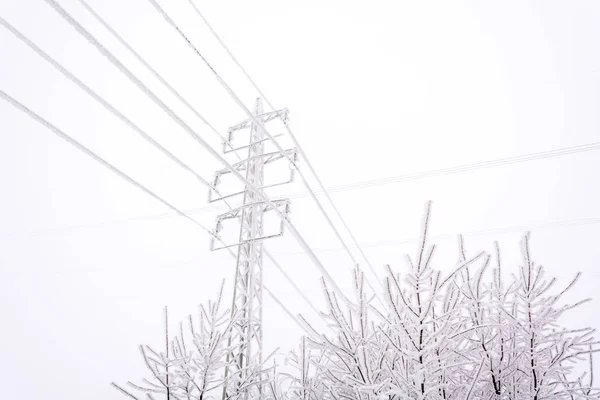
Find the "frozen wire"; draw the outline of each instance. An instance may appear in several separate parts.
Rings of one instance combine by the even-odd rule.
[[[231,145],[225,137],[219,133],[217,129],[204,118],[171,84],[169,84],[163,76],[159,73],[127,42],[90,6],[86,0],[78,0],[87,11],[120,43],[160,82],[193,113],[214,133],[225,143],[231,147]]]
[[[311,336],[315,336],[314,335],[303,323],[301,323],[298,317],[293,315],[282,303],[268,288],[266,285],[263,285],[264,290],[269,294],[272,298],[286,313],[301,329]],[[319,315],[321,315],[320,312]],[[323,318],[322,315],[321,318]]]
[[[456,173],[468,172],[480,169],[488,168],[555,157],[591,151],[600,149],[600,142],[592,142],[592,143],[537,152],[479,162],[472,163],[432,170],[372,180],[331,187],[327,190],[330,192],[338,192],[397,183],[434,177]],[[303,196],[307,193],[297,193],[296,196]]]
[[[592,143],[544,151],[480,162],[445,168],[402,175],[391,177],[351,183],[343,185],[331,186],[326,189],[330,193],[334,193],[393,184],[416,180],[431,178],[456,173],[460,173],[474,171],[479,169],[497,167],[516,163],[532,161],[597,150],[600,150],[600,142],[592,142]],[[309,191],[301,191],[303,192],[288,193],[284,195],[292,199],[297,198],[301,198],[309,195]],[[215,207],[210,206],[186,211],[194,214],[212,211]],[[155,215],[150,215],[132,218],[155,218],[163,216]],[[316,194],[322,194],[322,191],[316,190]]]
[[[166,200],[161,197],[151,190],[137,181],[115,166],[73,138],[5,92],[0,88],[0,97],[14,107],[26,114],[37,122],[68,143],[129,183],[142,191],[188,220],[211,236],[215,236],[212,232],[197,221]],[[270,290],[265,287],[267,292],[284,310],[290,317],[309,334],[311,334],[291,313]],[[235,253],[230,250],[229,253],[235,258]]]
[[[237,95],[193,44],[189,38],[185,35],[175,22],[155,0],[148,0],[163,17],[171,27],[175,29],[178,33],[214,74],[219,82],[226,90],[234,100],[246,113],[253,121],[267,136],[275,145],[278,149],[296,169],[301,177],[305,186],[320,210],[333,230],[336,236],[345,247],[354,264],[359,264],[347,246],[333,222],[323,207],[321,203],[316,197],[313,190],[310,187],[305,177],[294,161],[285,151],[274,137],[268,132],[264,126],[244,104]],[[269,105],[273,108],[270,102]],[[288,125],[283,121],[286,126]],[[301,151],[300,147],[298,150]]]
[[[420,179],[454,173],[465,172],[477,169],[497,166],[575,153],[600,149],[600,142],[579,146],[536,153],[527,155],[511,157],[484,162],[470,164],[420,173],[400,176],[342,186],[328,190],[323,184],[288,124],[287,121],[283,121],[287,131],[317,182],[322,192],[327,198],[350,237],[356,247],[369,266],[373,274],[377,275],[365,254],[362,247],[358,242],[328,193],[373,186],[377,186],[416,179]],[[239,68],[251,84],[270,107],[274,110],[276,109],[222,39],[192,0],[188,0],[189,3],[233,61]],[[314,198],[314,192],[309,194]],[[349,251],[346,245],[344,249]]]
[[[387,178],[352,183],[346,185],[332,186],[327,189],[330,193],[340,192],[397,183],[414,180],[423,179],[454,173],[467,172],[483,168],[493,167],[507,165],[514,163],[531,161],[596,150],[600,149],[600,142],[594,142],[588,144],[533,153],[512,157],[470,164],[459,167],[450,167],[437,170],[427,171]],[[133,217],[105,222],[108,224],[114,224],[142,220],[166,218],[173,216],[168,213],[161,214],[143,215]],[[184,210],[189,214],[197,214],[207,212],[212,212],[222,207],[220,206],[209,206],[199,208]],[[88,228],[96,226],[91,224],[83,224],[85,225],[64,227],[58,228],[59,231],[80,228]],[[285,196],[291,198],[300,198],[310,194],[306,192],[287,193]],[[369,246],[372,244],[363,242],[362,247]],[[33,232],[30,234],[36,234],[40,232]],[[570,222],[576,222],[579,220],[574,220]],[[320,190],[315,193],[320,194]]]
[[[210,183],[203,178],[192,168],[181,160],[153,138],[149,134],[128,118],[111,104],[73,74],[57,61],[45,52],[7,21],[0,16],[0,24],[24,43],[38,55],[54,67],[65,77],[77,85],[82,90],[100,104],[108,111],[114,115],[134,131],[183,169],[189,172],[204,185],[211,187]]]
[[[291,130],[287,121],[282,120],[287,131],[302,157],[305,161],[310,171],[315,178],[322,192],[325,194],[335,213],[340,220],[344,228],[348,233],[352,241],[369,267],[374,276],[378,281],[382,285],[374,268],[359,244],[342,215],[330,196],[326,188],[319,177],[299,142]],[[276,109],[231,51],[210,24],[192,0],[187,0],[198,15],[209,29],[213,35],[228,54],[233,61],[240,69],[259,94],[272,109]],[[318,200],[301,172],[300,174],[310,194],[317,203],[319,208],[327,220],[353,260],[355,264],[358,264],[329,217]],[[367,277],[367,282],[373,291],[374,290],[371,284]]]
[[[129,183],[135,186],[153,198],[177,213],[179,215],[187,219],[212,236],[212,232],[184,212],[149,189],[89,149],[27,107],[0,89],[0,97],[17,109],[23,112],[42,125],[59,137],[64,140],[114,173]]]
[[[329,216],[316,196],[303,174],[294,161],[281,146],[277,141],[266,129],[262,123],[244,104],[239,97],[221,77],[218,73],[181,30],[174,21],[155,0],[148,0],[164,18],[180,35],[214,74],[218,81],[225,89],[228,93],[258,127],[275,145],[281,153],[295,167],[302,179],[305,186],[321,212],[334,232],[336,236],[345,248],[345,249],[356,266],[358,263]],[[367,282],[380,302],[381,300],[377,291],[367,278]],[[373,273],[377,276],[373,268],[369,263]]]
[[[215,128],[194,109],[192,105],[188,102],[146,61],[98,14],[85,0],[78,0],[101,24],[107,30],[125,47],[134,55],[137,60],[141,63],[165,86],[181,101],[216,134],[220,137],[223,142],[230,144]],[[79,85],[83,89],[89,94],[106,106],[105,102],[95,93],[56,62],[51,59],[36,46],[17,32],[13,32],[28,44],[37,52]],[[310,301],[287,274],[279,264],[265,248],[264,253],[313,310],[320,316],[321,315]],[[138,132],[142,131],[130,121],[124,119],[125,117],[114,108],[108,105],[113,113],[118,113],[122,120]],[[195,174],[202,183],[210,189],[217,191],[214,187],[201,177]],[[191,170],[178,159],[174,159],[178,164],[187,169]],[[145,134],[145,138],[154,143],[152,138]],[[225,201],[225,203],[230,210],[233,208]],[[163,152],[166,152],[173,159],[172,155],[162,148]]]
[[[137,51],[128,43],[90,6],[86,0],[78,0],[98,21],[104,28],[108,31],[125,47],[130,51],[139,62],[143,65],[166,87],[198,117],[204,123],[216,134],[219,136],[222,141],[231,147],[231,145],[207,120],[202,117],[197,110],[174,89],[147,61],[141,57]],[[280,265],[265,248],[264,251],[265,254],[288,281],[307,303],[317,315],[322,316],[312,303],[287,274]],[[211,185],[205,180],[200,177],[198,177],[201,182],[210,189],[215,190],[218,195],[218,190]],[[52,62],[57,68],[62,69],[57,63]],[[225,201],[225,203],[230,210],[233,208]],[[96,94],[87,92],[95,98],[97,98]],[[136,127],[129,125],[137,131]],[[238,152],[233,152],[239,157]],[[72,78],[76,80],[70,73]]]
[[[222,163],[227,169],[251,190],[255,193],[272,208],[277,215],[285,224],[312,261],[321,272],[324,278],[331,284],[333,289],[345,300],[350,302],[307,243],[287,217],[281,212],[262,190],[258,188],[250,182],[243,176],[222,156],[217,152],[183,120],[174,112],[153,92],[142,82],[92,35],[80,24],[63,8],[54,0],[45,0],[56,12],[114,65],[123,73],[142,91],[194,139],[214,157]]]
[[[311,308],[314,312],[322,318],[322,314],[319,312],[306,295],[295,283],[270,253],[265,250],[262,250],[267,257],[279,271],[288,281],[293,287],[301,296],[304,300]]]
[[[150,135],[145,132],[89,87],[36,45],[13,26],[0,16],[0,24],[16,36],[41,57],[62,73],[64,76],[73,82],[84,91],[127,125],[161,151],[182,168],[192,173],[206,187],[214,189],[210,184],[186,164],[153,139]],[[308,304],[319,316],[321,316],[312,303],[296,285],[293,281],[265,248],[264,252],[277,268]],[[226,201],[227,208],[232,208]]]
[[[529,225],[524,225],[500,228],[496,228],[477,230],[466,232],[461,235],[465,236],[476,236],[490,234],[498,234],[530,231],[528,230],[568,226],[579,226],[600,224],[600,218],[589,218],[568,220]],[[362,245],[365,248],[369,247],[391,246],[410,243],[417,241],[422,237],[413,237],[401,240],[386,240],[370,242],[363,242]],[[428,240],[456,239],[457,234],[441,234],[428,236]],[[341,247],[330,247],[328,248],[317,248],[313,250],[316,252],[325,252],[343,250]],[[293,256],[303,254],[298,252],[276,252],[277,255]]]

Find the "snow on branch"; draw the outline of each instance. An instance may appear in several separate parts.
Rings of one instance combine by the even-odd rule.
[[[432,266],[435,246],[427,244],[431,207],[428,202],[415,260],[406,256],[408,268],[396,269],[388,264],[382,287],[382,309],[370,305],[374,293],[368,293],[363,272],[357,266],[353,271],[354,299],[342,299],[321,280],[325,308],[321,314],[328,326],[327,332],[319,332],[303,318],[298,318],[309,333],[289,355],[284,368],[251,362],[244,382],[236,374],[228,375],[224,373],[231,361],[227,356],[231,351],[228,344],[235,323],[242,316],[220,309],[222,288],[217,300],[202,307],[196,324],[190,316],[190,331],[186,336],[180,323],[178,336],[170,337],[165,325],[164,353],[141,345],[142,358],[149,372],[148,377],[138,384],[128,383],[128,388],[112,384],[121,394],[130,398],[150,398],[172,400],[244,399],[303,400],[567,400],[600,399],[600,389],[594,386],[593,355],[600,350],[592,328],[562,326],[559,320],[564,314],[585,303],[587,299],[568,304],[561,304],[562,297],[576,286],[580,273],[559,290],[556,279],[547,277],[543,266],[536,264],[531,257],[529,233],[522,240],[522,261],[511,277],[505,276],[507,269],[496,242],[492,252],[469,252],[464,240],[460,236],[458,261],[446,274]],[[230,380],[237,380],[239,390],[224,397],[223,386]]]

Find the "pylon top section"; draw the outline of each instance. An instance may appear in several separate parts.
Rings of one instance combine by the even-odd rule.
[[[225,154],[249,148],[252,144],[253,145],[270,140],[268,138],[264,138],[251,144],[245,144],[237,147],[234,145],[235,135],[237,131],[243,130],[251,128],[254,122],[254,118],[249,118],[231,127],[228,130],[227,140],[223,142],[223,151]],[[277,118],[281,119],[284,123],[288,121],[289,110],[286,108],[283,109],[265,113],[255,116],[256,120],[260,121],[263,125]],[[283,136],[280,134],[273,137],[275,138]]]
[[[279,119],[285,124],[288,120],[289,112],[287,108],[264,113],[257,113],[254,118],[249,118],[229,128],[227,138],[223,144],[223,153],[237,152],[247,150],[247,157],[231,165],[234,171],[241,172],[247,172],[259,165],[261,170],[265,167],[278,161],[290,159],[292,163],[289,167],[289,174],[287,178],[279,179],[278,181],[265,184],[261,174],[261,178],[253,182],[257,188],[262,189],[293,183],[295,176],[295,166],[298,160],[298,152],[296,148],[288,149],[283,151],[264,152],[264,144],[272,138],[263,136],[261,128],[257,126],[257,121],[263,126],[269,122]],[[220,186],[224,177],[232,174],[231,169],[225,168],[216,171],[208,197],[209,204],[215,202],[246,194],[250,188],[246,187],[236,191],[224,193]],[[250,130],[250,136],[247,142],[236,147],[234,142],[237,135],[241,130]],[[257,99],[257,110],[261,108],[261,99]],[[271,136],[275,139],[282,136],[282,134]]]

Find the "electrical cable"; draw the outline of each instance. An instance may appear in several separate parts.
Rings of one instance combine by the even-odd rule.
[[[166,87],[200,119],[204,123],[216,134],[218,135],[221,140],[232,148],[231,144],[205,119],[202,116],[198,111],[173,88],[146,60],[142,58],[140,54],[128,43],[90,6],[86,0],[77,0],[84,6],[88,12],[93,15],[100,24],[108,31],[143,65]],[[263,252],[308,304],[319,316],[320,314],[312,303],[298,287],[275,259],[271,255],[265,248]],[[217,190],[204,179],[200,179],[202,183],[210,189],[214,190],[219,194]],[[231,211],[232,207],[225,201],[224,202]],[[234,152],[238,159],[240,158],[237,152]]]
[[[572,154],[596,150],[600,149],[600,142],[594,142],[586,144],[531,153],[479,162],[472,163],[432,170],[408,174],[353,183],[331,187],[327,190],[330,192],[339,192],[391,184],[434,177],[456,173],[469,172],[475,170],[500,166],[542,159]],[[305,193],[297,193],[296,196],[305,196]],[[289,196],[294,198],[294,195]]]
[[[310,247],[291,222],[277,207],[268,197],[263,191],[250,182],[243,176],[222,156],[217,152],[182,119],[174,112],[152,91],[142,82],[92,35],[80,24],[59,4],[54,0],[45,0],[57,13],[114,65],[123,73],[158,106],[214,157],[219,161],[250,190],[257,194],[264,202],[268,204],[277,215],[284,223],[298,242],[304,249],[311,260],[321,272],[323,276],[331,285],[341,298],[350,303],[351,303],[324,266],[312,251]]]
[[[322,192],[327,198],[339,219],[350,236],[353,243],[369,266],[372,272],[377,276],[370,262],[366,256],[361,246],[358,242],[331,198],[329,193],[388,184],[416,179],[420,179],[447,174],[470,171],[475,169],[486,168],[514,163],[518,163],[533,160],[576,153],[577,152],[596,150],[600,148],[600,142],[585,145],[521,156],[511,157],[484,162],[464,165],[451,168],[441,169],[418,174],[406,175],[342,186],[328,190],[323,184],[305,153],[288,124],[287,121],[283,121],[287,131],[317,182]],[[270,107],[274,110],[276,109],[222,39],[220,37],[192,0],[188,0],[189,3],[233,61],[239,68],[251,84]],[[345,246],[347,252],[349,249]],[[310,194],[314,197],[314,193]]]
[[[468,164],[458,167],[448,167],[436,170],[426,171],[387,178],[383,178],[335,186],[331,186],[327,189],[330,193],[334,193],[405,182],[409,181],[429,178],[454,173],[468,172],[484,168],[508,165],[514,163],[538,160],[583,152],[592,151],[600,149],[600,142],[593,142],[593,143],[539,152],[516,156],[481,162]],[[135,221],[168,218],[174,215],[167,213],[160,214],[143,215],[111,221],[101,224],[85,224],[74,226],[59,227],[51,232],[67,231],[74,229],[92,228],[98,225],[125,223]],[[212,212],[224,208],[220,206],[209,206],[198,208],[185,210],[189,214],[199,214],[207,212]],[[291,199],[304,197],[308,195],[308,192],[297,192],[283,195]],[[42,234],[41,230],[40,232],[30,232],[22,234]],[[315,193],[320,194],[320,190]]]
[[[210,230],[169,202],[158,195],[150,189],[143,185],[109,162],[88,148],[24,105],[1,89],[0,90],[0,97],[15,108],[21,111],[59,137],[118,176],[164,205],[176,212],[213,237],[215,236]],[[264,286],[267,292],[300,327],[309,334],[313,334],[297,319],[293,315],[269,289]],[[236,257],[234,252],[230,249],[229,253],[234,257]]]
[[[67,78],[73,82],[81,89],[89,95],[136,132],[156,147],[182,168],[190,172],[207,188],[217,190],[191,168],[153,139],[150,135],[145,132],[89,87],[75,76],[63,66],[31,41],[13,26],[0,16],[0,24],[12,33],[41,57],[63,74]],[[265,248],[264,253],[284,276],[300,295],[308,304],[313,311],[320,315],[316,308],[298,287],[266,249]],[[233,208],[225,201],[225,203],[230,210]]]
[[[521,232],[537,229],[542,229],[565,226],[580,226],[600,224],[600,217],[594,217],[590,218],[576,219],[526,225],[522,225],[509,227],[474,230],[460,234],[463,236],[476,236],[490,234],[499,234]],[[366,248],[386,246],[393,246],[410,243],[422,239],[422,237],[413,237],[400,240],[385,240],[369,242],[363,242],[361,247]],[[459,234],[440,234],[428,236],[428,239],[432,240],[455,239]],[[314,252],[326,252],[344,250],[340,247],[330,247],[326,248],[315,248]],[[291,256],[303,254],[299,252],[276,252],[275,255],[286,256]]]
[[[499,165],[503,165],[501,164],[494,164],[492,165],[483,165],[482,167],[492,166]],[[514,159],[510,162],[518,162],[521,160],[514,160]],[[577,151],[586,151],[586,149],[581,150],[583,149],[578,149]],[[566,153],[558,154],[556,155],[568,154],[570,154],[565,152]],[[463,169],[459,171],[456,172],[461,172],[465,170]],[[450,173],[453,171],[449,172],[445,171],[447,172],[444,173]],[[529,161],[526,159],[522,161]],[[388,182],[385,182],[381,184],[384,184]],[[587,149],[588,150],[594,150],[592,149]],[[417,177],[416,179],[420,178],[421,177]],[[427,177],[429,176],[425,176],[423,177]],[[575,152],[577,152],[576,151],[572,151]],[[541,158],[543,157],[538,157]],[[534,157],[533,159],[535,159]]]
[[[213,125],[208,122],[171,84],[161,75],[128,43],[90,6],[86,0],[78,0],[81,5],[124,47],[162,84],[196,116],[214,133],[218,136],[223,143],[225,143],[231,147],[229,141],[224,138]]]
[[[294,144],[297,148],[300,154],[305,161],[310,171],[315,178],[321,190],[326,196],[334,211],[356,247],[367,264],[374,276],[383,288],[382,282],[378,279],[378,275],[370,261],[367,257],[336,205],[333,201],[324,185],[312,165],[306,154],[286,121],[282,119],[285,127]],[[233,61],[240,69],[252,85],[273,111],[277,109],[271,103],[246,70],[237,59],[197,7],[192,0],[187,0],[198,15],[209,29],[213,35],[228,54]],[[307,187],[311,193],[312,198],[319,204],[320,211],[325,214],[324,210],[317,199],[311,189]],[[333,223],[326,214],[326,219],[333,228]],[[334,228],[339,240],[343,242],[336,228]],[[300,175],[308,187],[308,185],[302,174]],[[372,286],[367,277],[367,281],[373,290]],[[354,262],[358,264],[352,255],[351,256]],[[350,252],[349,247],[346,251]]]
[[[114,115],[134,131],[183,169],[189,172],[204,185],[211,187],[213,186],[201,176],[192,168],[177,157],[153,138],[149,134],[118,110],[114,106],[74,75],[62,65],[25,36],[6,20],[0,17],[0,24],[47,62],[60,72],[62,75],[75,84],[83,91],[104,107],[108,111]]]
[[[155,193],[135,180],[83,145],[65,133],[9,95],[0,89],[0,97],[17,109],[25,113],[59,137],[116,174],[129,183],[137,187],[144,192],[172,210],[181,216],[189,220],[212,236],[211,231],[206,228],[184,212],[159,196]]]
[[[338,192],[401,182],[416,179],[420,179],[452,173],[466,172],[471,170],[539,159],[600,149],[600,142],[588,144],[505,158],[475,163],[412,174],[360,182],[326,188],[325,192]],[[110,32],[127,48],[166,86],[185,103],[223,140],[225,139],[190,105],[176,91],[127,43],[83,0],[79,0],[98,20]],[[207,25],[213,34],[235,62],[240,68],[270,106],[274,108],[239,62],[193,3],[189,0],[197,13]],[[291,198],[301,197],[310,193],[308,191],[287,195]],[[3,21],[6,28],[10,30],[22,40],[28,42],[26,38],[22,37]],[[135,217],[130,220],[158,217],[158,216],[147,216]],[[123,121],[137,131],[130,121],[123,120],[123,116],[119,116]],[[57,65],[44,54],[39,54],[60,69]],[[203,210],[188,210],[187,213],[195,213]],[[195,172],[191,171],[194,175],[198,176]],[[126,222],[130,219],[119,221]],[[167,155],[172,159],[173,155]],[[324,191],[316,191],[321,194]],[[184,168],[189,170],[189,166]]]
[[[347,250],[347,252],[355,265],[359,264],[352,253],[347,246],[341,235],[324,209],[321,203],[316,197],[309,185],[301,170],[297,167],[296,163],[267,130],[262,122],[246,107],[239,97],[221,77],[218,73],[181,30],[174,21],[155,0],[148,0],[163,17],[180,35],[214,74],[218,81],[235,101],[238,105],[248,116],[253,122],[271,141],[288,161],[295,167],[302,179],[306,188],[310,192],[311,196],[316,203],[319,209],[333,230],[336,236]],[[383,302],[368,278],[365,278],[368,284],[380,302]],[[373,272],[377,276],[372,266],[369,264]]]

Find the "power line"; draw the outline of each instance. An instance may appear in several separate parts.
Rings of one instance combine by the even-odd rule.
[[[342,299],[348,300],[343,292],[318,258],[314,253],[308,244],[289,219],[285,217],[282,213],[263,191],[251,183],[244,177],[223,157],[217,152],[182,119],[172,110],[151,90],[142,82],[92,35],[80,24],[63,8],[54,0],[45,0],[57,13],[114,65],[132,82],[194,139],[214,157],[220,162],[247,187],[255,193],[272,208],[275,213],[285,224],[312,261],[322,273],[323,277],[327,280]]]
[[[576,146],[560,150],[541,152],[529,155],[512,157],[468,165],[463,165],[451,168],[431,171],[427,173],[413,175],[412,179],[419,179],[441,175],[468,171],[481,168],[486,168],[513,163],[523,162],[538,159],[575,153],[585,151],[595,150],[600,148],[600,141],[589,145]],[[345,228],[354,244],[368,265],[372,273],[377,277],[377,275],[374,269],[348,225],[330,196],[329,192],[355,189],[368,186],[368,183],[364,182],[357,183],[353,185],[347,185],[329,190],[325,187],[288,124],[287,121],[283,121],[287,131],[317,182],[320,188],[320,193],[325,194],[333,209]],[[188,0],[189,3],[233,61],[242,72],[251,84],[270,107],[274,110],[276,109],[239,61],[218,34],[192,0]],[[410,175],[404,175],[380,180],[372,181],[372,185],[383,185],[407,180],[411,180]],[[310,195],[318,202],[313,191],[309,187]],[[348,246],[342,241],[345,250],[349,252]],[[341,240],[339,233],[337,237]],[[327,216],[325,217],[331,222]],[[149,0],[153,2],[156,0]],[[320,207],[323,212],[325,211]]]
[[[400,182],[437,176],[445,174],[464,172],[482,168],[486,168],[508,164],[570,154],[584,151],[597,150],[600,146],[600,141],[589,144],[529,154],[463,165],[418,173],[354,183],[331,187],[323,192],[337,192]],[[60,71],[64,75],[75,83],[87,93],[148,141],[164,153],[172,160],[191,173],[204,184],[208,185],[207,181],[158,143],[131,121],[69,72],[18,31],[5,20],[0,19],[0,23],[47,61]],[[223,140],[225,139],[184,99],[129,45],[83,0],[79,0],[102,24],[107,29],[126,47],[168,88],[184,103]],[[289,195],[289,197],[301,197],[311,193],[307,191]],[[219,40],[229,53],[229,50],[210,26],[208,25],[213,33]],[[143,219],[147,217],[161,217],[162,215],[142,216],[138,219]],[[195,9],[207,24],[208,23],[194,5]],[[197,210],[188,210],[187,213],[202,211],[203,209]],[[135,217],[130,220],[135,220],[139,217]],[[238,64],[234,56],[230,54]],[[265,97],[266,101],[272,106]]]
[[[191,168],[157,142],[149,135],[135,124],[99,95],[65,68],[58,62],[36,45],[13,26],[0,16],[0,24],[16,36],[41,57],[62,73],[63,75],[74,83],[110,112],[139,134],[157,148],[170,159],[176,163],[182,168],[190,172],[205,186],[210,189],[217,190]],[[295,284],[273,257],[265,250],[265,254],[301,296],[316,313],[320,316],[320,314],[311,302]],[[228,209],[232,207],[226,202]]]
[[[528,225],[523,225],[508,227],[473,230],[461,234],[464,236],[477,236],[491,234],[498,234],[520,232],[536,229],[542,229],[566,226],[580,226],[600,224],[600,216],[590,218],[567,220]],[[395,240],[385,240],[369,242],[361,242],[363,248],[379,247],[386,246],[393,246],[415,242],[421,240],[423,237],[412,237],[407,239]],[[427,237],[432,240],[456,239],[459,234],[440,234]],[[344,250],[340,247],[330,247],[326,248],[316,248],[313,250],[317,253]],[[276,252],[275,255],[286,256],[293,256],[303,254],[296,252]]]
[[[326,191],[330,193],[336,193],[373,187],[382,186],[416,180],[431,178],[445,175],[469,172],[476,170],[532,161],[591,151],[600,150],[600,142],[592,142],[592,143],[560,148],[514,156],[501,158],[449,167],[400,175],[384,178],[380,178],[327,187]],[[309,191],[300,191],[298,192],[285,194],[286,197],[292,198],[299,198],[309,196]],[[204,212],[205,208],[194,209],[189,211],[193,213],[200,213]],[[314,190],[315,194],[323,194],[323,190]],[[208,207],[205,209],[208,211],[212,208]]]
[[[507,227],[483,229],[468,231],[461,234],[463,236],[479,236],[491,234],[498,234],[522,232],[530,231],[536,229],[549,229],[566,226],[584,226],[600,224],[600,217],[590,217],[592,218],[574,219],[527,225],[522,225]],[[419,236],[397,240],[383,240],[367,242],[361,242],[362,248],[368,248],[390,246],[394,246],[416,242],[423,239]],[[437,240],[456,239],[459,234],[447,234],[442,234],[427,236],[431,240]],[[322,248],[312,248],[316,253],[333,252],[345,249],[342,247],[326,247]],[[304,255],[304,252],[275,252],[268,255],[289,256]],[[197,260],[177,261],[173,266],[178,266],[197,263]],[[279,264],[273,265],[281,267]]]
[[[128,43],[88,4],[86,0],[78,0],[81,5],[121,44],[162,84],[195,115],[215,134],[218,136],[223,143],[229,144],[229,142],[219,133],[217,129],[204,118],[189,102],[157,71]]]
[[[327,187],[329,193],[336,193],[372,187],[395,184],[409,181],[430,178],[455,173],[468,172],[485,168],[489,168],[522,162],[531,161],[596,150],[600,149],[600,142],[593,143],[515,156],[451,167],[385,178],[356,182],[348,184]],[[112,224],[117,224],[157,219],[171,218],[178,214],[163,213],[137,216],[95,224],[85,224],[62,227],[46,231],[49,233],[97,227]],[[224,209],[222,206],[211,205],[203,207],[185,210],[189,214],[199,214]],[[300,198],[309,195],[308,191],[284,194],[290,198]],[[22,235],[30,235],[43,234],[43,230],[33,232],[23,232]],[[20,234],[4,235],[5,236],[14,236]],[[321,194],[321,191],[315,191],[316,194]]]
[[[600,142],[593,142],[588,144],[580,145],[552,150],[538,152],[486,161],[460,165],[452,167],[390,177],[336,186],[329,188],[329,192],[341,192],[369,187],[387,185],[402,182],[434,177],[456,173],[468,172],[474,170],[494,167],[548,158],[578,153],[596,150],[600,149]],[[296,196],[304,196],[304,193],[297,193]]]
[[[230,143],[204,118],[199,113],[190,103],[186,100],[145,60],[140,56],[138,52],[117,33],[85,0],[78,0],[100,23],[108,31],[126,48],[130,51],[139,62],[143,65],[174,95],[182,102],[225,143],[232,148]],[[322,316],[312,303],[289,276],[281,266],[265,248],[264,253],[272,263],[307,303],[312,310],[318,315]],[[203,184],[211,190],[215,190],[218,195],[218,190],[211,185],[204,179],[200,179]],[[225,201],[224,202],[231,211],[232,207]],[[233,153],[239,158],[237,152]]]
[[[312,165],[305,152],[290,128],[288,123],[284,119],[283,123],[294,144],[305,161],[309,169],[316,180],[323,194],[325,194],[335,213],[340,220],[344,228],[348,233],[351,239],[370,269],[376,279],[378,279],[377,273],[358,242],[336,205],[333,201],[324,185]],[[187,0],[198,15],[209,29],[213,35],[228,54],[233,61],[240,69],[252,85],[269,106],[274,110],[276,109],[231,51],[210,24],[192,0]],[[342,243],[353,260],[357,264],[349,249],[316,197],[314,192],[306,185],[311,195],[318,205],[327,220],[334,230],[338,238]],[[367,278],[367,281],[373,291],[374,289]],[[301,174],[305,183],[307,182]]]
[[[197,221],[175,206],[155,193],[150,189],[143,185],[109,162],[64,132],[5,92],[0,88],[0,97],[14,107],[27,115],[46,128],[57,136],[123,179],[130,184],[136,187],[162,204],[176,212],[213,237],[212,232]],[[311,334],[291,313],[272,292],[265,287],[269,294],[298,325],[308,333]],[[235,254],[230,250],[229,254],[235,257]]]
[[[334,232],[339,241],[343,245],[354,264],[359,264],[345,242],[321,203],[308,183],[301,170],[297,168],[295,161],[285,151],[277,141],[266,129],[263,124],[245,105],[233,90],[222,78],[219,74],[182,31],[175,22],[155,0],[148,0],[163,17],[171,27],[177,31],[180,36],[184,39],[189,46],[201,59],[205,64],[213,73],[218,81],[239,106],[258,127],[272,142],[286,159],[297,169],[305,186],[316,203],[320,211]],[[369,279],[366,276],[366,281],[377,297],[380,302],[381,300]],[[366,260],[376,278],[377,278],[375,271],[371,264]],[[299,152],[302,149],[298,148]],[[284,120],[284,124],[287,125]]]
[[[6,101],[14,107],[30,116],[33,119],[51,131],[56,135],[67,142],[111,171],[129,183],[137,187],[150,196],[175,212],[182,217],[187,219],[211,235],[211,231],[206,228],[181,210],[132,178],[86,147],[65,133],[9,95],[0,89],[0,96]]]
[[[311,308],[314,312],[322,318],[322,314],[319,312],[306,295],[304,291],[300,290],[300,289],[287,273],[275,259],[270,252],[265,251],[264,249],[264,253],[271,262],[294,288],[296,292],[300,294],[300,295],[304,300]]]
[[[584,146],[577,146],[574,148],[569,148],[574,152],[592,150],[596,149],[598,147],[590,148],[581,148]],[[547,152],[542,152],[542,155],[530,159],[542,158],[556,155],[571,154],[564,150],[561,154],[549,154],[543,155],[543,153],[549,153]],[[459,170],[453,171],[437,170],[432,172],[450,173],[455,172],[463,172],[469,169],[463,168],[466,166],[461,166]],[[511,158],[503,160],[509,162],[515,162],[528,161],[528,159],[520,159]],[[375,181],[375,184],[383,184],[392,183],[399,180],[390,181],[389,179],[387,180],[383,180]],[[350,190],[361,186],[349,186],[339,188],[345,190]],[[414,179],[419,179],[425,177],[434,176],[431,172],[427,175],[424,175],[415,177]],[[498,162],[491,165],[480,165],[480,167],[485,167],[492,166],[501,165],[503,164]],[[363,181],[363,183],[358,185],[366,186]],[[408,178],[405,174],[404,178]]]
[[[39,47],[8,22],[0,16],[0,24],[23,42],[38,55],[54,67],[65,77],[77,85],[82,90],[100,104],[107,110],[114,115],[144,139],[183,169],[194,175],[201,183],[210,187],[211,185],[194,170],[153,138],[145,131],[128,118],[105,99],[74,75],[62,65]]]

